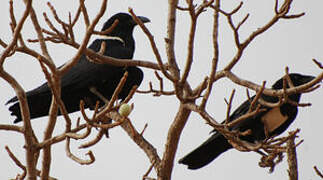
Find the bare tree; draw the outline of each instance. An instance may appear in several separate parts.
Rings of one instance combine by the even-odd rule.
[[[261,85],[242,79],[231,71],[240,60],[245,50],[254,39],[261,35],[280,21],[300,18],[305,13],[293,14],[290,11],[292,0],[285,0],[281,3],[276,0],[273,17],[261,27],[252,32],[243,41],[240,37],[239,30],[248,19],[249,13],[238,23],[233,22],[233,18],[244,4],[242,2],[230,11],[221,10],[221,0],[205,0],[197,2],[191,0],[187,0],[185,7],[180,7],[178,0],[168,0],[167,35],[165,42],[167,57],[162,57],[151,33],[137,17],[133,10],[128,10],[148,38],[156,59],[155,63],[142,60],[122,60],[105,56],[86,48],[91,35],[104,33],[95,30],[96,25],[105,12],[107,5],[107,0],[102,0],[101,7],[94,19],[90,20],[84,0],[80,0],[78,9],[74,15],[69,15],[67,23],[63,21],[52,5],[47,3],[54,18],[52,21],[45,12],[43,16],[49,28],[45,28],[40,25],[31,0],[25,0],[25,9],[23,15],[20,19],[16,19],[12,0],[10,0],[10,15],[12,35],[10,42],[5,42],[0,39],[0,44],[4,49],[0,57],[0,77],[10,84],[19,99],[23,122],[22,126],[16,125],[0,124],[0,130],[13,131],[23,134],[25,142],[25,165],[6,147],[7,152],[16,165],[22,169],[23,173],[17,175],[16,179],[26,179],[35,180],[38,176],[42,179],[55,179],[50,176],[52,154],[51,147],[62,141],[66,143],[66,155],[73,160],[81,164],[90,164],[95,162],[95,155],[89,150],[87,154],[89,159],[82,159],[73,154],[70,149],[70,138],[77,140],[84,139],[88,141],[79,147],[86,148],[93,146],[101,140],[106,129],[120,126],[147,156],[150,160],[151,166],[143,176],[143,179],[155,179],[148,176],[153,168],[157,174],[156,179],[165,180],[170,179],[174,165],[174,161],[182,131],[191,113],[197,113],[211,126],[224,135],[235,148],[241,151],[252,151],[262,155],[259,165],[263,167],[269,167],[272,172],[276,164],[283,160],[283,153],[287,153],[290,179],[294,180],[298,178],[297,157],[295,149],[302,141],[295,143],[295,139],[299,130],[291,131],[288,137],[273,138],[259,145],[253,145],[247,144],[238,138],[239,134],[228,130],[230,124],[221,124],[212,117],[206,109],[214,85],[219,79],[226,78],[239,85],[256,92],[257,96],[254,101],[258,100],[260,94],[280,97],[281,101],[277,104],[263,103],[269,106],[276,106],[283,102],[288,100],[287,95],[294,93],[301,93],[314,91],[319,87],[318,83],[323,79],[323,71],[314,80],[301,86],[280,90],[274,90],[265,87],[265,82]],[[88,117],[84,109],[84,104],[80,101],[80,107],[82,115],[82,120],[78,119],[77,127],[72,127],[72,121],[77,121],[70,118],[60,95],[60,77],[74,65],[83,53],[96,62],[111,64],[117,66],[138,66],[155,70],[155,74],[159,84],[158,89],[150,83],[148,90],[138,91],[135,87],[123,103],[128,103],[135,92],[157,96],[172,96],[180,103],[177,112],[167,133],[167,138],[162,156],[158,154],[156,148],[143,136],[144,130],[140,132],[133,126],[130,119],[119,114],[117,110],[120,106],[116,99],[126,79],[126,74],[120,82],[111,99],[105,107],[100,110],[97,106],[92,117]],[[17,52],[33,57],[37,60],[52,90],[53,99],[49,113],[49,120],[45,130],[43,139],[39,139],[35,134],[30,122],[29,109],[24,90],[15,78],[4,69],[3,65],[7,58],[16,55]],[[195,38],[198,18],[207,10],[213,10],[213,56],[209,74],[195,87],[189,83],[188,77],[192,69]],[[174,48],[176,29],[176,11],[182,11],[189,14],[191,22],[188,36],[186,61],[185,66],[180,68],[176,57]],[[227,63],[223,69],[219,68],[219,16],[224,16],[233,33],[236,51],[232,59]],[[55,43],[76,48],[77,52],[62,68],[58,69],[55,64],[47,49],[48,43]],[[38,38],[25,40],[21,33],[28,17],[31,21],[34,28]],[[86,32],[81,42],[76,41],[74,35],[74,27],[83,16]],[[66,125],[65,132],[53,137],[58,111],[62,112]],[[260,108],[256,108],[247,114],[231,123],[235,123],[259,112]],[[42,51],[38,52],[29,47],[29,43],[39,43]],[[94,128],[100,128],[94,140],[88,138]],[[229,117],[234,92],[228,101],[227,114]],[[36,168],[41,152],[42,154],[42,162],[40,171]],[[164,90],[164,82],[173,85],[171,90]],[[108,118],[115,120],[112,124],[101,124]],[[319,61],[315,60],[318,68],[323,69]],[[297,106],[306,106],[310,105],[301,103]],[[321,176],[320,172],[315,168],[317,174]],[[286,74],[288,74],[288,68],[285,68]],[[79,132],[85,130],[84,134]]]

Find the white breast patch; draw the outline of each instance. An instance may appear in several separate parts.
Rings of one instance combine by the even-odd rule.
[[[123,39],[119,37],[115,36],[100,35],[99,34],[100,39],[111,40],[115,40],[120,41],[124,46],[125,43]]]
[[[265,130],[267,130],[267,132],[272,132],[284,123],[288,118],[288,116],[283,116],[285,115],[281,114],[280,109],[279,107],[275,107],[266,113],[261,119],[265,126]]]

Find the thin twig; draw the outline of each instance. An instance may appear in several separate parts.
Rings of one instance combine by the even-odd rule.
[[[82,14],[83,14],[84,20],[86,27],[87,29],[90,25],[89,16],[88,15],[85,4],[84,5],[85,0],[80,0],[79,3],[80,1],[80,6]]]
[[[111,109],[114,103],[117,99],[118,94],[120,93],[125,83],[128,76],[128,72],[126,71],[123,76],[120,80],[118,85],[114,91],[114,92],[109,102],[105,108],[99,113],[98,112],[97,118],[103,117],[104,115],[110,111],[111,111]]]
[[[260,108],[260,106],[256,106],[258,107],[254,110],[243,115],[242,115],[238,118],[231,122],[227,124],[227,127],[231,128],[232,127],[246,119],[247,119],[256,115],[261,112],[265,111],[265,110]]]
[[[78,20],[79,17],[81,13],[81,5],[79,5],[78,9],[75,16],[74,17],[74,18],[70,25],[72,27],[75,25]]]
[[[241,43],[240,41],[239,32],[238,30],[247,19],[249,15],[248,13],[243,20],[236,26],[235,26],[233,22],[232,17],[241,7],[243,3],[241,2],[234,10],[229,13],[223,11],[218,8],[214,7],[215,10],[220,12],[226,16],[227,18],[228,23],[230,26],[233,32],[236,45],[237,49],[238,49],[236,54],[231,61],[223,70],[228,71],[232,69],[239,61],[246,47],[257,37],[270,28],[275,24],[281,19],[287,19],[298,18],[304,15],[304,13],[302,13],[294,15],[287,15],[288,11],[289,12],[292,1],[293,0],[285,0],[283,4],[279,9],[278,6],[278,1],[276,1],[275,8],[275,14],[273,18],[268,22],[264,25],[253,32],[247,37],[245,41]]]
[[[121,124],[122,129],[126,132],[129,136],[140,148],[147,156],[152,164],[154,164],[154,167],[157,172],[160,167],[160,163],[161,161],[159,156],[155,147],[142,136],[141,136],[139,132],[138,132],[130,125],[129,121],[126,122]],[[114,111],[113,111],[109,113],[109,117],[114,120],[119,121],[123,119],[125,117],[123,117],[118,113]],[[133,136],[133,134],[136,134],[136,136]],[[135,132],[135,133],[133,132],[134,130]]]
[[[0,124],[0,130],[12,131],[20,133],[23,133],[23,127],[15,125]]]
[[[75,155],[71,153],[70,148],[70,139],[71,138],[67,137],[66,142],[66,147],[65,145],[66,149],[65,148],[66,152],[66,155],[73,160],[78,163],[82,165],[87,165],[92,164],[95,160],[95,158],[92,152],[93,151],[87,151],[89,152],[85,154],[88,155],[90,159],[86,160],[81,159],[76,156]]]
[[[44,147],[64,141],[69,135],[69,133],[76,133],[82,130],[87,127],[87,124],[82,124],[76,127],[77,128],[72,129],[67,133],[65,132],[59,135],[53,137],[49,139],[39,143],[37,148],[40,149],[44,148]]]
[[[312,59],[315,64],[321,69],[323,69],[323,65],[318,61],[316,59]]]
[[[167,77],[169,80],[174,81],[174,77],[167,72],[163,64],[162,59],[156,44],[154,38],[154,37],[147,28],[140,20],[135,14],[132,9],[133,8],[129,8],[129,10],[128,10],[136,22],[140,27],[146,35],[148,38],[150,42],[150,44],[154,53],[158,64],[161,70],[165,77]]]
[[[2,67],[5,59],[13,49],[16,45],[17,43],[17,39],[18,39],[23,26],[27,17],[28,16],[31,9],[31,0],[30,0],[26,2],[26,7],[22,16],[22,17],[18,23],[13,34],[13,36],[11,42],[8,44],[6,48],[2,53],[0,57],[0,67]]]
[[[192,1],[188,1],[190,2],[189,5],[191,20],[189,33],[188,38],[188,45],[187,56],[185,66],[182,77],[181,76],[180,84],[185,84],[187,80],[188,76],[190,72],[193,61],[193,57],[194,49],[195,38],[197,22],[197,17],[192,3],[194,2]]]
[[[126,98],[123,100],[123,103],[128,103],[132,98],[137,91],[138,86],[136,85],[134,86],[133,86]]]
[[[95,27],[98,22],[103,15],[106,9],[107,4],[107,0],[102,0],[102,3],[100,9],[98,13],[92,22],[88,27],[86,33],[78,50],[74,57],[61,68],[60,69],[60,74],[64,74],[65,73],[77,63],[81,56],[84,52],[92,34]],[[85,7],[82,7],[82,11],[85,18],[85,11],[86,13]],[[80,4],[84,4],[84,0],[80,0]]]
[[[323,77],[323,72],[320,73],[320,74],[316,76],[316,78],[309,82],[299,86],[292,88],[288,88],[284,93],[284,90],[276,90],[264,88],[263,93],[264,94],[269,96],[273,96],[277,97],[281,96],[285,94],[290,95],[288,94],[305,93],[304,91],[322,81]],[[223,74],[224,72],[224,76],[228,78],[235,83],[256,91],[259,91],[261,88],[261,86],[247,80],[240,78],[234,74],[230,71],[222,71]]]
[[[315,165],[314,168],[314,169],[317,175],[323,179],[323,175],[318,169]]]
[[[233,97],[234,99],[235,89],[233,89],[230,96],[229,101],[228,103],[225,99],[225,101],[227,105],[226,117],[225,124],[228,124],[230,119],[229,116],[230,118],[230,113],[232,105]]]
[[[152,163],[145,174],[143,176],[143,180],[147,180],[149,177],[148,176],[154,166],[154,163]]]
[[[144,126],[143,130],[140,132],[140,134],[142,137],[145,131],[148,126],[147,122]]]
[[[82,144],[82,145],[78,147],[80,148],[87,148],[92,146],[98,143],[102,138],[105,133],[106,129],[100,129],[99,133],[97,135],[94,139]]]
[[[251,112],[254,108],[260,98],[265,87],[266,81],[263,81],[263,83],[260,89],[256,94],[252,101],[251,100],[250,106],[248,112]]]
[[[8,146],[5,146],[5,148],[9,156],[14,162],[15,164],[23,170],[23,174],[22,175],[18,175],[18,179],[19,179],[23,180],[25,177],[27,173],[26,172],[27,169],[26,168],[18,159],[11,151]]]
[[[149,82],[149,90],[137,90],[138,93],[146,94],[153,93],[153,96],[157,96],[166,95],[166,96],[175,95],[175,91],[174,90],[172,91],[166,91],[164,90],[163,79],[158,73],[159,72],[155,71],[155,75],[157,78],[159,82],[159,90],[153,88],[153,86],[151,82]]]
[[[168,58],[168,62],[170,69],[171,74],[176,82],[178,80],[180,79],[179,67],[176,61],[174,45],[175,43],[175,37],[176,17],[176,13],[178,5],[178,0],[169,0],[168,6],[169,8],[168,12],[167,25],[167,37],[165,40],[166,44],[166,53]]]
[[[219,13],[218,11],[214,11],[213,18],[213,31],[212,35],[213,43],[213,54],[211,70],[209,77],[209,80],[207,84],[206,91],[202,99],[200,106],[201,109],[205,109],[206,105],[212,90],[213,84],[216,80],[214,76],[215,76],[217,70],[219,58],[219,46],[218,42],[219,32]],[[215,7],[218,9],[220,9],[220,0],[216,0],[214,7]]]
[[[298,180],[298,173],[297,158],[296,151],[295,140],[296,136],[295,135],[287,141],[287,157],[289,169],[288,168],[289,179],[292,180]]]
[[[93,31],[93,34],[100,35],[106,35],[112,32],[113,29],[118,25],[119,21],[117,18],[110,27],[103,31]]]

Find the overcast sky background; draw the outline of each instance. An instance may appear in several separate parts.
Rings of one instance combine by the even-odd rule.
[[[322,12],[323,2],[316,0],[301,1],[295,0],[291,9],[291,13],[307,13],[304,17],[292,20],[282,20],[267,32],[257,38],[246,50],[241,60],[232,71],[243,78],[260,84],[264,80],[268,81],[267,85],[271,85],[284,74],[284,67],[289,66],[291,72],[296,72],[311,75],[318,75],[321,71],[312,61],[313,57],[323,63],[323,54],[322,47],[323,37]],[[149,160],[141,150],[129,138],[120,127],[110,130],[111,139],[103,139],[95,146],[88,149],[93,151],[97,161],[89,166],[82,166],[66,157],[64,142],[53,146],[53,156],[51,172],[51,176],[61,179],[88,179],[92,178],[103,179],[140,179],[150,166]],[[255,153],[243,153],[236,150],[230,150],[204,168],[194,171],[188,170],[185,166],[175,163],[172,179],[223,179],[227,180],[240,179],[260,179],[267,180],[288,178],[286,159],[278,165],[273,173],[269,174],[267,169],[260,168],[258,164],[260,156]],[[312,107],[300,108],[298,116],[294,123],[289,127],[289,131],[301,128],[300,138],[306,140],[297,148],[300,179],[319,179],[312,168],[316,164],[323,172],[322,111],[323,104],[322,87],[314,92],[302,96],[301,102],[312,102]],[[178,107],[178,103],[174,97],[153,97],[149,95],[136,94],[132,101],[136,104],[130,118],[140,132],[146,122],[148,127],[144,135],[157,149],[159,154],[162,155],[168,128],[172,121]],[[132,7],[135,13],[150,18],[151,23],[146,25],[154,36],[165,63],[166,59],[164,40],[166,36],[167,2],[143,0],[139,1],[109,1],[107,11],[95,29],[100,30],[103,24],[109,17],[118,12],[127,12],[128,7]],[[212,55],[212,10],[210,9],[199,18],[196,38],[193,69],[189,77],[190,83],[195,86],[209,73]],[[16,78],[26,90],[32,89],[44,82],[44,77],[37,60],[25,55],[17,54],[5,61],[5,69]],[[235,22],[242,20],[246,13],[250,13],[250,17],[240,30],[242,39],[246,38],[249,34],[267,22],[273,15],[274,0],[250,0],[244,2],[242,9],[234,18]],[[3,146],[8,145],[17,157],[24,163],[23,136],[8,132],[0,131],[0,179],[14,178],[21,170],[10,160]],[[233,88],[237,90],[233,104],[234,108],[246,99],[245,89],[238,86],[227,80],[220,80],[215,85],[207,109],[220,123],[225,118],[226,106],[223,97],[228,98]],[[192,113],[183,132],[176,157],[176,161],[195,148],[208,138],[211,129],[197,114]],[[189,18],[185,13],[179,11],[177,15],[176,54],[177,59],[182,69],[186,59]],[[221,15],[220,22],[220,59],[219,66],[224,67],[235,54],[233,37],[225,18]],[[136,28],[134,35],[136,42],[136,50],[134,58],[156,62],[148,41],[141,29]],[[11,124],[14,118],[10,116],[5,103],[8,99],[15,95],[13,89],[1,78],[0,83],[0,115],[2,124]],[[75,49],[65,46],[49,44],[49,52],[55,61],[56,65],[61,65],[74,55]],[[0,11],[2,15],[0,19],[1,24],[0,38],[6,42],[11,41],[11,33],[8,25],[9,15],[8,11],[9,1],[1,1]],[[67,20],[69,10],[75,15],[78,5],[78,0],[71,1],[51,1],[61,18]],[[42,12],[47,12],[50,18],[53,19],[45,1],[34,1],[34,6],[42,26],[46,27],[42,17]],[[42,139],[48,117],[44,117],[31,122],[38,136]],[[146,76],[139,89],[146,90],[151,80],[157,88],[158,83],[151,70],[142,68]],[[25,39],[37,37],[28,18],[22,31]],[[86,1],[91,20],[95,17],[101,1]],[[72,140],[72,152],[83,158],[88,150],[78,150],[80,143]],[[16,17],[20,19],[25,6],[19,1],[14,1]],[[228,11],[237,6],[240,1],[223,1],[222,8]],[[74,32],[79,43],[84,34],[84,27],[79,22]],[[59,117],[55,134],[63,132],[65,127],[63,118]],[[81,113],[74,113],[72,118],[77,119]],[[38,50],[38,43],[30,46]],[[96,131],[94,130],[91,137],[95,136]],[[156,177],[154,172],[151,177]]]

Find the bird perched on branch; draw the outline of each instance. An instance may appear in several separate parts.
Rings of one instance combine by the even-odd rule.
[[[120,80],[126,71],[128,72],[128,77],[123,88],[119,94],[118,99],[125,99],[133,86],[142,84],[143,74],[142,70],[137,67],[119,67],[106,64],[98,64],[90,61],[84,53],[76,64],[66,73],[61,78],[61,98],[65,105],[68,113],[71,113],[80,110],[80,101],[85,100],[85,108],[93,107],[97,101],[100,101],[100,105],[103,105],[102,99],[99,99],[97,95],[93,93],[90,89],[94,89],[99,93],[109,100],[111,97]],[[111,17],[103,26],[102,31],[107,30],[117,20],[118,20],[116,25],[110,33],[101,36],[102,38],[95,40],[88,48],[94,51],[102,53],[103,55],[121,59],[132,59],[135,48],[135,42],[132,34],[134,29],[137,24],[129,14],[123,13],[118,13]],[[32,119],[48,115],[52,96],[51,90],[46,82],[40,86],[26,93],[30,112],[30,118]],[[15,103],[8,108],[12,115],[17,117],[13,122],[15,123],[22,121],[19,103],[17,97],[14,97],[5,104]],[[143,23],[150,22],[148,18],[140,16],[138,17]],[[105,43],[105,47],[104,51],[100,50],[104,41]]]
[[[246,132],[247,130],[251,130],[249,134],[244,136],[238,137],[242,140],[252,143],[261,142],[268,137],[272,137],[280,134],[286,130],[295,119],[298,111],[298,107],[295,104],[286,102],[276,107],[272,108],[261,105],[260,108],[264,110],[234,125],[230,130],[236,130],[240,132]],[[222,134],[214,131],[214,134],[202,144],[194,150],[178,161],[180,163],[188,166],[188,169],[198,169],[208,164],[224,152],[232,148],[232,146]],[[245,114],[248,113],[251,103],[255,96],[241,104],[229,117],[228,122],[231,122]],[[292,73],[294,74],[288,74],[294,86],[299,86],[312,80],[316,77],[298,74]],[[279,102],[279,98],[265,95],[261,95],[261,99],[265,100],[266,102],[273,103]],[[272,89],[278,90],[283,88],[283,77],[272,85]],[[297,103],[300,101],[301,93],[288,95],[288,99]],[[286,87],[289,87],[287,83]]]

